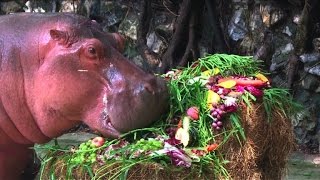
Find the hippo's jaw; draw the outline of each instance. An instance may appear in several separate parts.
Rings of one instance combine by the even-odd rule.
[[[113,126],[108,113],[107,104],[108,100],[107,95],[108,94],[104,93],[102,101],[103,106],[103,110],[99,118],[99,122],[100,120],[102,125],[103,131],[101,128],[100,131],[104,136],[108,136],[115,137],[115,138],[119,137],[121,133],[117,130]]]
[[[112,124],[112,123],[108,115],[104,112],[103,112],[100,117],[99,121],[101,121],[101,123],[102,129],[97,129],[101,134],[107,137],[111,137],[116,138],[120,137],[121,134],[122,133],[115,129],[115,128]]]
[[[141,85],[141,82],[137,83],[136,86],[130,86],[132,87],[109,89],[106,86],[100,97],[98,103],[92,111],[90,111],[84,121],[87,124],[93,129],[97,131],[106,137],[118,138],[123,133],[136,129],[146,127],[158,119],[167,110],[168,94],[165,82],[159,78],[155,78],[152,86],[144,82]]]
[[[85,123],[93,130],[97,131],[101,134],[106,137],[115,138],[119,138],[121,134],[121,132],[114,127],[111,120],[108,112],[107,103],[108,100],[107,95],[109,92],[109,88],[105,87],[101,93],[101,95],[97,100],[95,104],[92,109],[89,110],[84,114],[83,121]]]

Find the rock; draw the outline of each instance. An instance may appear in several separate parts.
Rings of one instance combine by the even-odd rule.
[[[100,23],[105,31],[114,32],[118,32],[119,25],[123,20],[123,19],[125,16],[127,11],[131,8],[126,5],[122,5],[119,1],[106,1],[108,2],[103,2],[101,6],[101,11],[100,15],[102,19]]]
[[[232,0],[233,3],[242,3],[242,2],[246,3],[248,1],[246,0]]]
[[[159,38],[158,37],[155,33],[156,32],[153,32],[149,34],[147,38],[147,45],[153,52],[158,53],[160,52],[161,45],[163,44],[162,40]]]
[[[68,133],[56,138],[56,141],[59,146],[63,148],[68,147],[76,146],[83,142],[84,142],[97,136],[99,135],[88,133],[82,132],[78,132],[76,133]],[[37,155],[39,158],[43,158],[49,150],[50,149],[40,148],[42,149],[38,148],[44,145],[40,145],[36,144],[35,146],[35,150]],[[53,145],[55,142],[55,140],[53,140],[48,143],[45,144],[47,145]]]
[[[287,35],[290,36],[292,36],[292,32],[290,31],[289,26],[285,26],[285,27],[282,32]]]
[[[306,104],[310,101],[312,93],[300,87],[299,87],[296,93],[295,94],[294,99],[298,102],[302,104]]]
[[[262,17],[262,20],[265,25],[265,26],[270,27],[285,19],[286,17],[286,16],[283,10],[279,7],[274,5],[275,4],[268,3],[266,4],[261,4],[260,8],[260,12]]]
[[[99,20],[100,20],[99,18],[101,17],[100,14],[101,13],[100,8],[101,4],[101,0],[82,0],[80,1],[79,12],[77,12],[83,15],[92,19]]]
[[[307,63],[320,62],[320,53],[308,53],[300,55],[300,61],[304,63]]]
[[[138,55],[130,59],[132,62],[138,66],[146,71],[149,71],[150,69],[149,64],[143,59],[141,55]]]
[[[317,65],[308,66],[307,64],[304,68],[305,71],[311,74],[315,75],[320,76],[320,63],[317,63]]]
[[[246,35],[241,42],[239,46],[240,46],[239,49],[242,55],[243,54],[253,54],[251,53],[255,50],[254,49],[257,45],[255,41],[254,40],[253,38],[252,40],[252,36],[248,35]]]
[[[320,51],[320,38],[317,38],[313,39],[312,43],[313,43],[314,50],[319,53]]]
[[[137,55],[129,59],[132,61],[132,62],[144,70],[150,72],[150,65],[144,60],[140,54]]]
[[[134,41],[130,39],[129,38],[126,42],[125,48],[123,54],[126,58],[131,59],[134,57],[139,55],[139,53],[136,46]]]
[[[307,90],[299,87],[298,89],[299,89],[295,94],[295,98],[299,103],[303,104],[303,109],[298,113],[294,116],[290,118],[293,124],[296,137],[298,144],[303,145],[309,144],[310,145],[318,147],[320,138],[319,140],[317,133],[320,129],[320,110],[319,112],[318,108],[320,105],[320,95],[319,93],[315,93],[311,90]],[[308,77],[305,79],[309,79]]]
[[[272,86],[277,87],[285,88],[288,87],[287,82],[285,76],[285,74],[283,73],[279,73],[277,74],[273,77],[272,78]]]
[[[298,25],[299,24],[300,24],[301,19],[301,15],[299,14],[295,14],[293,17],[293,22]]]
[[[57,2],[57,0],[49,1],[49,2],[45,0],[30,0],[26,2],[24,10],[26,11],[24,12],[34,12],[38,13],[51,12],[57,12],[56,6]]]
[[[246,24],[245,18],[244,9],[240,9],[235,11],[228,26],[228,33],[230,37],[232,40],[237,41],[244,38],[248,30]]]
[[[79,2],[77,1],[69,0],[65,0],[61,2],[61,7],[59,11],[60,12],[77,12],[79,7]]]
[[[285,45],[276,50],[272,57],[271,63],[272,63],[270,67],[270,71],[273,72],[285,67],[287,63],[287,61],[291,53],[294,49],[293,44],[291,43],[289,43]]]
[[[155,17],[155,18],[153,23],[155,27],[154,29],[155,33],[159,39],[163,42],[162,46],[168,46],[169,41],[173,33],[173,31],[175,23],[175,17],[171,15],[173,14],[163,13],[164,14],[155,15],[160,17]],[[151,31],[150,33],[152,33]]]
[[[171,16],[169,14],[161,13],[160,13],[156,11],[155,14],[154,20],[154,24],[156,27],[160,25],[169,24],[171,24],[170,20],[172,19],[168,18]]]
[[[133,40],[137,40],[137,27],[139,22],[139,18],[137,14],[132,12],[129,12],[128,14],[123,20],[119,26],[119,32],[132,39]]]
[[[208,55],[209,49],[207,46],[203,46],[201,43],[199,46],[200,57],[204,57],[204,56]]]
[[[307,74],[304,78],[301,83],[302,83],[303,88],[308,90],[313,91],[318,90],[316,89],[320,88],[320,82],[319,78],[313,75],[309,74]]]
[[[138,55],[132,58],[133,63],[140,67],[144,69],[144,68],[145,65],[144,60],[141,55]]]
[[[263,23],[262,18],[260,11],[260,7],[259,6],[255,6],[254,10],[250,18],[249,25],[250,30],[253,31],[254,31],[258,29],[265,29],[265,27]]]
[[[22,5],[17,3],[18,2],[12,1],[8,1],[10,2],[0,2],[0,8],[2,9],[0,9],[3,13],[4,14],[8,14],[17,12],[22,11],[22,7],[23,7]]]
[[[173,33],[173,31],[174,23],[172,22],[168,23],[167,23],[159,25],[155,28],[155,32],[158,37],[162,40],[165,45],[166,43],[166,46],[168,46],[170,39]]]
[[[310,113],[306,110],[301,110],[301,111],[295,114],[295,116],[291,117],[292,122],[294,127],[296,127],[300,125],[302,121],[306,118],[308,113]]]
[[[315,129],[317,122],[309,121],[306,125],[306,130],[309,131],[313,131]]]
[[[303,143],[310,141],[306,139],[307,133],[308,132],[304,131],[306,130],[300,127],[294,127],[294,131],[296,136],[296,138],[295,138],[298,144],[305,144]]]
[[[119,10],[106,11],[104,14],[104,19],[102,23],[104,27],[104,28],[108,28],[115,25],[120,23],[123,19],[123,16],[122,9],[117,9]]]

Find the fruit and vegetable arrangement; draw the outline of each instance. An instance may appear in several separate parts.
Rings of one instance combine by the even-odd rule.
[[[242,126],[245,121],[243,114],[254,108],[254,104],[259,104],[259,111],[265,119],[257,119],[265,123],[269,123],[271,128],[274,120],[274,111],[279,112],[281,118],[287,118],[300,108],[293,102],[287,90],[279,88],[272,88],[270,81],[260,68],[260,62],[249,57],[221,54],[214,54],[200,59],[186,68],[172,70],[161,76],[168,81],[170,93],[170,112],[149,128],[137,129],[123,135],[120,139],[108,140],[99,136],[72,147],[60,147],[55,144],[55,148],[50,147],[50,153],[42,160],[42,174],[46,171],[51,172],[50,177],[56,177],[55,170],[48,170],[48,162],[52,161],[50,167],[53,168],[52,156],[59,155],[57,162],[63,163],[66,170],[66,179],[73,179],[75,174],[73,170],[81,166],[91,179],[97,179],[101,178],[108,179],[125,179],[129,177],[129,171],[137,164],[148,164],[153,163],[169,169],[173,167],[184,172],[184,167],[196,171],[199,177],[206,172],[211,172],[214,177],[227,178],[231,176],[228,170],[228,166],[231,162],[225,154],[229,141],[235,140],[240,146],[248,141],[246,129]]]

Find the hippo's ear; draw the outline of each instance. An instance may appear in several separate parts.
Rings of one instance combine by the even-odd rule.
[[[69,41],[71,40],[69,39],[71,39],[66,31],[62,31],[54,29],[50,30],[50,35],[53,40],[58,42],[58,44],[65,46],[69,46],[73,43]]]
[[[112,33],[112,35],[115,40],[116,44],[115,44],[117,49],[122,53],[124,52],[125,44],[125,40],[124,36],[121,35],[117,33]]]

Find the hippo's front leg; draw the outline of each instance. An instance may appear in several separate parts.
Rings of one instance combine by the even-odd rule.
[[[14,143],[11,139],[4,134],[0,128],[1,145],[0,143],[0,180],[15,180],[22,179],[27,180],[33,178],[31,177],[27,177],[23,175],[25,168],[30,163],[33,158],[34,153],[32,149],[30,149],[28,145],[23,145]],[[5,140],[7,141],[2,141]]]

